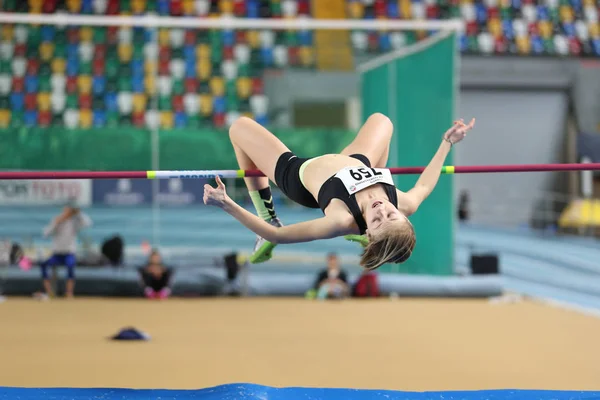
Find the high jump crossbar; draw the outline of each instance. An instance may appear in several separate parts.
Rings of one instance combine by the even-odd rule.
[[[160,170],[158,171],[0,171],[0,180],[51,179],[170,179],[174,178],[189,179],[209,179],[218,176],[222,178],[240,178],[265,176],[260,170]],[[503,165],[461,166],[443,166],[441,174],[484,173],[537,172],[568,171],[577,171],[600,170],[600,163],[565,163],[561,164],[525,164]],[[392,174],[399,175],[419,174],[424,171],[425,167],[395,167],[389,168]]]

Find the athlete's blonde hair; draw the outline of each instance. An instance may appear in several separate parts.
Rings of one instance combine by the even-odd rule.
[[[360,265],[366,269],[373,270],[386,263],[401,263],[406,261],[411,255],[416,243],[416,236],[412,224],[408,220],[404,221],[388,221],[374,235],[370,236],[369,241],[361,256]]]

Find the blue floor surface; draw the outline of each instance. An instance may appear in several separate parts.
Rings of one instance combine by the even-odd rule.
[[[368,400],[372,399],[401,400],[423,400],[427,399],[454,400],[535,400],[600,399],[600,392],[586,391],[506,390],[462,391],[430,392],[410,392],[375,390],[335,389],[313,388],[279,388],[250,384],[229,384],[215,387],[197,390],[154,390],[110,389],[48,388],[22,388],[0,387],[0,399],[18,399],[22,400],[35,399],[57,400],[70,399],[100,399],[104,400],[115,399],[158,399],[162,400],[175,399],[230,400],[292,400],[296,399],[305,400],[316,400],[320,399],[335,400]]]

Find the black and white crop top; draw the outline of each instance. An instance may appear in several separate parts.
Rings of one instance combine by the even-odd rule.
[[[355,198],[356,193],[368,187],[378,184],[382,184],[389,200],[392,204],[397,205],[397,194],[390,170],[384,169],[365,167],[346,167],[334,175],[325,182],[320,189],[318,195],[318,203],[323,213],[333,198],[342,200],[347,206],[351,212],[362,234],[366,233],[367,225],[359,206]]]

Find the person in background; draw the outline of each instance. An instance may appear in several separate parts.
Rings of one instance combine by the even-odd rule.
[[[464,191],[462,191],[459,198],[458,211],[458,217],[461,222],[465,222],[468,221],[469,217],[469,196],[468,192]]]
[[[165,299],[169,297],[171,293],[170,283],[173,270],[164,265],[162,261],[162,258],[158,250],[153,249],[145,266],[139,269],[139,271],[144,291],[145,296],[150,299]]]
[[[52,256],[41,264],[43,284],[46,296],[53,296],[50,279],[49,268],[60,265],[64,265],[67,269],[66,297],[71,298],[74,294],[77,238],[79,231],[92,225],[92,221],[89,216],[84,213],[78,208],[74,202],[69,202],[63,209],[62,213],[53,219],[49,225],[44,230],[44,237],[52,237]]]
[[[338,299],[347,297],[349,295],[350,291],[346,272],[340,268],[338,256],[334,253],[329,253],[327,256],[327,268],[326,268],[319,272],[313,288],[317,294],[316,298],[323,299],[330,298]]]

